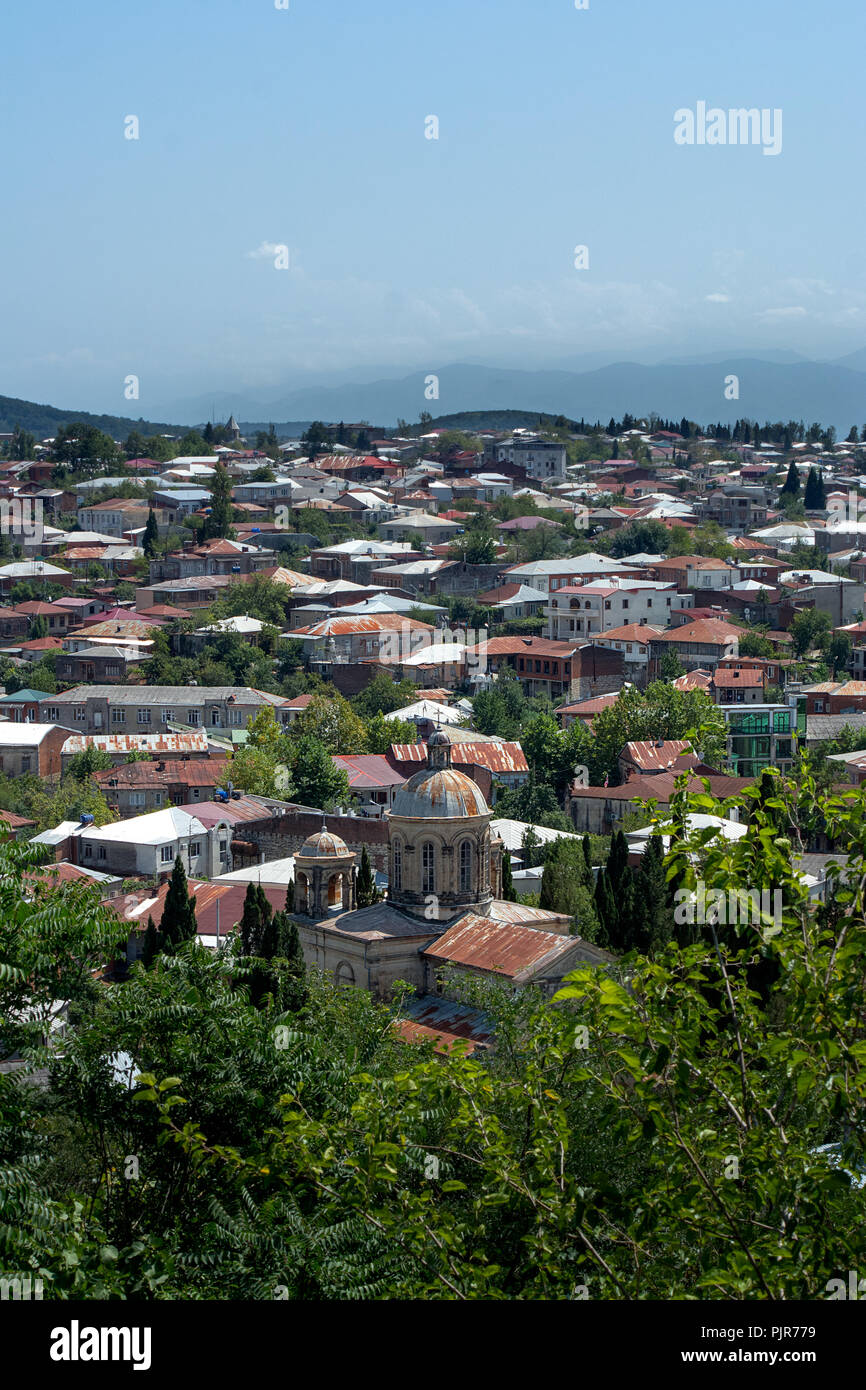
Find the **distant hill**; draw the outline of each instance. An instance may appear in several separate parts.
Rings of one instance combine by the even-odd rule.
[[[422,411],[448,416],[466,412],[482,412],[486,421],[499,412],[563,414],[572,419],[601,420],[655,412],[666,418],[686,417],[705,424],[718,421],[731,424],[738,418],[818,421],[843,433],[866,420],[866,382],[863,371],[855,369],[861,355],[852,353],[851,362],[769,361],[758,356],[730,356],[714,362],[644,364],[624,361],[588,371],[543,370],[529,371],[457,363],[395,379],[295,389],[255,414],[257,421],[368,420],[394,427],[399,417],[416,423]],[[739,398],[730,401],[725,395],[726,377],[739,378]],[[436,373],[439,397],[431,401],[424,393],[428,375]]]
[[[109,415],[98,415],[78,410],[66,410],[0,395],[0,433],[10,433],[17,427],[31,432],[39,439],[53,436],[59,427],[75,422],[91,425],[114,438],[125,439],[133,429],[145,435],[184,433],[189,427],[164,423],[157,423]]]
[[[865,348],[837,361],[797,360],[794,353],[732,354],[718,359],[662,362],[650,365],[622,360],[589,370],[546,369],[533,371],[463,362],[370,381],[298,385],[277,400],[265,403],[239,399],[233,411],[247,437],[273,422],[280,436],[298,437],[312,421],[355,423],[366,420],[392,429],[401,418],[414,425],[425,410],[447,427],[469,414],[477,429],[535,425],[539,414],[606,423],[611,417],[657,415],[669,419],[689,418],[704,425],[720,422],[730,424],[743,417],[763,421],[802,421],[833,425],[843,439],[851,426],[866,422],[866,352]],[[183,426],[66,410],[0,396],[0,432],[9,432],[17,424],[41,438],[54,433],[59,425],[80,419],[122,440],[134,428],[144,434],[177,433],[196,425],[201,428],[206,415],[188,416]],[[740,388],[736,400],[726,398],[727,378],[736,377]],[[427,392],[435,386],[438,393],[432,400]]]

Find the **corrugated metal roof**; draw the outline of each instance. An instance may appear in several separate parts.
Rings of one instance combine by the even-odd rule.
[[[132,751],[141,751],[157,753],[208,753],[207,735],[201,730],[192,730],[188,733],[128,734],[109,734],[71,735],[62,746],[62,756],[69,756],[93,747],[112,753],[128,753]]]
[[[377,789],[389,786],[400,785],[406,780],[404,776],[393,768],[384,755],[369,754],[365,755],[333,755],[334,764],[346,771],[351,789]]]
[[[187,787],[218,787],[228,776],[229,761],[226,757],[167,761],[161,765],[150,761],[138,761],[131,764],[97,771],[92,774],[92,779],[107,789],[124,788],[134,789],[154,785],[180,784]]]
[[[577,943],[578,938],[562,936],[514,923],[500,923],[488,917],[469,914],[448,930],[421,953],[428,958],[484,970],[511,978],[531,969],[536,971],[543,965],[552,965],[569,954]]]
[[[655,769],[661,771],[667,770],[684,754],[690,752],[691,746],[686,740],[665,740],[660,742],[636,741],[627,743],[621,756],[632,761],[644,771]]]
[[[433,1041],[437,1052],[448,1052],[457,1044],[470,1054],[477,1048],[489,1046],[493,1037],[493,1024],[487,1015],[450,1000],[431,996],[413,999],[404,1006],[407,1016],[394,1021],[394,1029],[406,1042],[420,1042]]]
[[[193,815],[208,829],[221,822],[232,824],[257,821],[268,817],[270,813],[265,806],[246,797],[225,802],[208,801],[202,802],[189,802],[179,808],[188,814]]]

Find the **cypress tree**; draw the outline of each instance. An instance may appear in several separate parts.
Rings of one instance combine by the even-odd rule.
[[[804,496],[804,505],[807,510],[823,510],[826,506],[826,491],[822,475],[816,468],[811,467],[807,479]]]
[[[288,1010],[296,1012],[304,1006],[307,997],[306,980],[306,965],[297,923],[286,913],[276,914],[275,921],[278,933],[278,946],[277,955],[288,964],[289,978],[282,995],[282,1004]]]
[[[160,935],[153,921],[152,916],[149,915],[142,948],[141,961],[146,969],[151,969],[156,956],[161,948]]]
[[[356,882],[356,901],[358,909],[368,907],[377,901],[377,893],[373,871],[366,845],[362,847],[361,861]]]
[[[594,900],[596,917],[598,922],[597,944],[605,949],[611,945],[612,935],[616,933],[616,906],[612,896],[606,869],[601,868],[596,881]]]
[[[792,459],[789,465],[786,481],[781,490],[782,494],[794,497],[798,495],[800,488],[800,480],[795,461]]]
[[[233,509],[231,494],[232,488],[231,479],[222,464],[217,464],[210,486],[211,496],[210,510],[203,529],[204,539],[229,537],[232,529]]]
[[[629,871],[628,860],[628,847],[622,830],[617,830],[612,838],[607,864],[607,874],[615,903],[623,887],[626,875]]]
[[[661,838],[654,834],[649,840],[643,856],[639,875],[637,896],[640,906],[640,929],[633,944],[641,951],[651,955],[665,946],[671,938],[673,923],[669,888],[666,879],[663,861],[664,853]]]
[[[185,941],[195,939],[197,933],[194,897],[189,894],[186,872],[179,854],[175,860],[160,924],[160,947],[162,951],[170,954]]]
[[[250,881],[245,895],[243,911],[240,926],[241,949],[243,957],[250,957],[258,954],[258,946],[263,934],[263,925],[259,896],[256,885]]]
[[[147,522],[144,531],[142,541],[142,547],[146,557],[151,558],[156,554],[156,542],[158,538],[158,527],[152,506],[149,510]]]
[[[517,898],[513,883],[512,871],[510,854],[508,850],[504,848],[502,859],[502,896],[504,901],[514,902]]]

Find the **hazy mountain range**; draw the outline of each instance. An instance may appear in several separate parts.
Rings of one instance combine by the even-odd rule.
[[[296,433],[312,420],[360,422],[391,428],[402,418],[413,424],[425,410],[435,417],[471,411],[524,410],[606,423],[612,416],[657,414],[670,419],[688,418],[703,424],[735,421],[739,416],[760,420],[801,420],[835,426],[841,435],[866,422],[866,352],[866,347],[835,360],[812,361],[786,350],[724,352],[645,363],[600,361],[598,355],[581,354],[534,371],[466,361],[408,373],[396,367],[381,366],[365,380],[362,371],[334,373],[317,381],[309,371],[283,391],[265,396],[228,388],[169,404],[161,411],[171,423],[162,424],[47,406],[0,396],[0,433],[19,425],[42,437],[52,434],[61,423],[85,419],[119,438],[135,426],[144,432],[171,431],[235,415],[247,433],[272,421],[282,433]]]
[[[390,372],[363,380],[298,385],[264,400],[217,392],[217,419],[232,413],[245,425],[316,419],[394,426],[400,417],[414,423],[425,409],[435,416],[466,411],[516,409],[564,415],[590,421],[656,412],[667,419],[685,416],[700,423],[731,422],[743,416],[760,420],[816,420],[846,433],[851,425],[866,422],[866,348],[836,361],[809,361],[792,352],[711,354],[704,358],[674,359],[651,364],[623,361],[579,369],[560,364],[536,371],[461,362],[398,376]],[[182,419],[209,419],[214,402],[202,398],[183,402]],[[730,377],[738,378],[738,397],[728,398],[733,388]],[[438,396],[431,396],[430,375],[436,375]]]

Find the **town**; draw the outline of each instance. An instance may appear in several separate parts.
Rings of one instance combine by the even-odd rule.
[[[866,777],[866,547],[856,499],[866,487],[866,430],[739,420],[732,426],[629,416],[603,422],[499,412],[384,426],[313,421],[295,435],[228,422],[119,438],[74,421],[41,439],[19,426],[1,438],[0,673],[0,992],[4,996],[0,1097],[9,1096],[13,1156],[42,1152],[41,1167],[15,1180],[46,1206],[49,1236],[22,1226],[11,1188],[12,1259],[4,1287],[48,1297],[242,1298],[517,1297],[680,1297],[699,1277],[710,1227],[715,1292],[743,1288],[738,1239],[713,1227],[719,1190],[736,1229],[750,1229],[754,1202],[786,1214],[789,1183],[809,1194],[797,1229],[820,1229],[827,1249],[806,1268],[792,1237],[780,1259],[773,1222],[758,1222],[755,1244],[773,1243],[772,1273],[750,1275],[749,1297],[821,1297],[856,1259],[863,1164],[858,1146],[863,782]],[[558,1239],[554,1257],[525,1163],[529,1143]],[[62,1265],[43,1254],[47,1239],[85,1253]],[[81,1184],[99,1193],[70,1234]],[[689,1200],[671,1192],[670,1165],[679,1163]],[[483,1194],[467,1221],[464,1192]]]
[[[405,1024],[445,1045],[461,1035],[491,1046],[478,1012],[451,999],[441,968],[556,989],[577,962],[603,962],[642,931],[609,896],[617,836],[637,884],[655,816],[670,806],[681,778],[724,804],[773,769],[792,774],[806,760],[837,790],[866,779],[866,527],[838,506],[866,482],[866,438],[792,424],[765,431],[746,422],[716,438],[689,421],[626,420],[592,427],[560,417],[509,430],[312,424],[302,438],[278,440],[273,430],[246,441],[235,418],[184,436],[113,440],[73,426],[40,443],[19,430],[3,439],[0,658],[0,816],[11,839],[48,848],[57,879],[93,883],[128,933],[123,970],[153,950],[176,865],[190,885],[199,940],[214,949],[239,928],[248,884],[261,885],[275,910],[289,897],[305,961],[386,1001],[398,978],[416,987]],[[825,901],[839,865],[838,848],[824,826],[804,848],[799,868],[815,903]],[[732,839],[745,832],[735,809],[715,818],[719,835]],[[556,875],[558,863],[580,863],[580,875]]]

